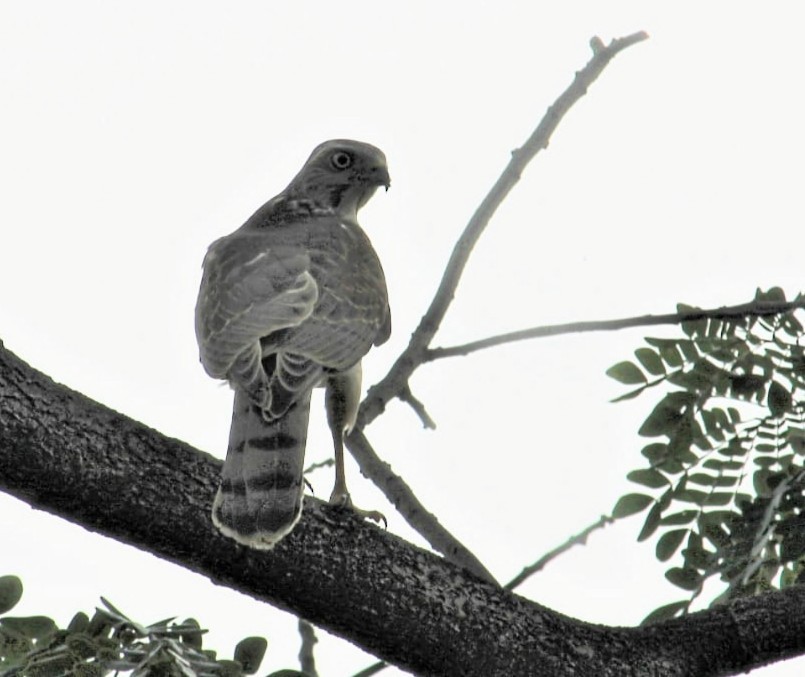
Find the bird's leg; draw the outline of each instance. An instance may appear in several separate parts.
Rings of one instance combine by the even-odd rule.
[[[325,401],[328,421],[332,434],[335,453],[335,485],[329,501],[332,505],[348,508],[362,517],[386,523],[386,519],[380,512],[360,510],[354,506],[346,486],[344,456],[344,438],[355,424],[360,399],[361,377],[361,367],[360,362],[348,370],[331,376],[327,379]]]

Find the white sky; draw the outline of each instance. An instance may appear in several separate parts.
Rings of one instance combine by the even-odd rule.
[[[317,142],[334,137],[352,137],[380,145],[388,157],[394,187],[375,198],[360,216],[387,269],[394,323],[393,339],[363,362],[367,386],[380,378],[405,344],[432,295],[453,242],[504,164],[590,55],[588,41],[648,30],[651,40],[621,53],[561,125],[549,149],[531,166],[479,244],[436,345],[447,345],[534,325],[672,311],[678,301],[707,306],[747,302],[757,286],[781,285],[791,297],[802,289],[804,113],[800,3],[709,2],[405,2],[245,2],[3,1],[0,5],[0,222],[4,231],[0,272],[0,337],[11,350],[53,378],[151,426],[222,457],[228,433],[231,393],[206,377],[197,361],[192,316],[203,254],[209,242],[239,226],[258,206],[284,187]],[[419,370],[411,385],[440,427],[424,432],[412,412],[398,402],[366,432],[384,458],[407,479],[419,497],[503,581],[609,509],[620,494],[633,489],[623,476],[641,463],[637,427],[654,402],[607,403],[622,391],[603,372],[661,329],[547,339],[429,365]],[[48,613],[64,624],[75,610],[91,610],[101,593],[139,621],[192,614],[211,630],[208,642],[224,656],[245,634],[267,635],[270,647],[261,673],[297,665],[298,638],[293,618],[137,550],[82,530],[0,494],[0,573],[19,573],[27,586],[19,614]],[[608,529],[534,578],[519,592],[564,613],[607,624],[634,624],[655,606],[681,598],[654,559],[654,544],[635,545],[641,516]],[[321,632],[316,656],[322,677],[348,676],[373,660]],[[353,466],[349,483],[357,504],[383,509],[394,532],[421,543]],[[307,459],[319,461],[332,453],[320,406],[312,417]],[[753,674],[800,675],[804,657]],[[319,495],[328,496],[333,475],[325,469],[312,478]]]

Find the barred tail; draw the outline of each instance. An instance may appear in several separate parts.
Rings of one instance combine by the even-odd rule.
[[[236,389],[229,443],[220,486],[213,505],[212,521],[222,533],[252,548],[269,549],[291,531],[301,516],[303,491],[303,468],[310,402],[310,392],[303,396],[280,418],[269,423],[247,395]]]

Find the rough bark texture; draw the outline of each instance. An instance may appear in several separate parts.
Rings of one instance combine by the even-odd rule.
[[[805,652],[805,589],[796,588],[644,628],[609,628],[571,619],[499,588],[380,529],[334,511],[315,499],[306,498],[306,510],[297,530],[270,553],[249,550],[217,534],[208,517],[221,463],[208,455],[146,427],[52,381],[0,347],[0,488],[40,509],[148,551],[259,599],[289,610],[357,644],[385,660],[421,675],[450,675],[699,676],[736,674],[771,661]]]

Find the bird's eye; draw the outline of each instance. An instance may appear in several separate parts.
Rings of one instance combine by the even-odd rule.
[[[349,168],[353,162],[353,157],[348,153],[344,151],[336,151],[331,157],[330,161],[333,167],[338,170],[343,170]]]

